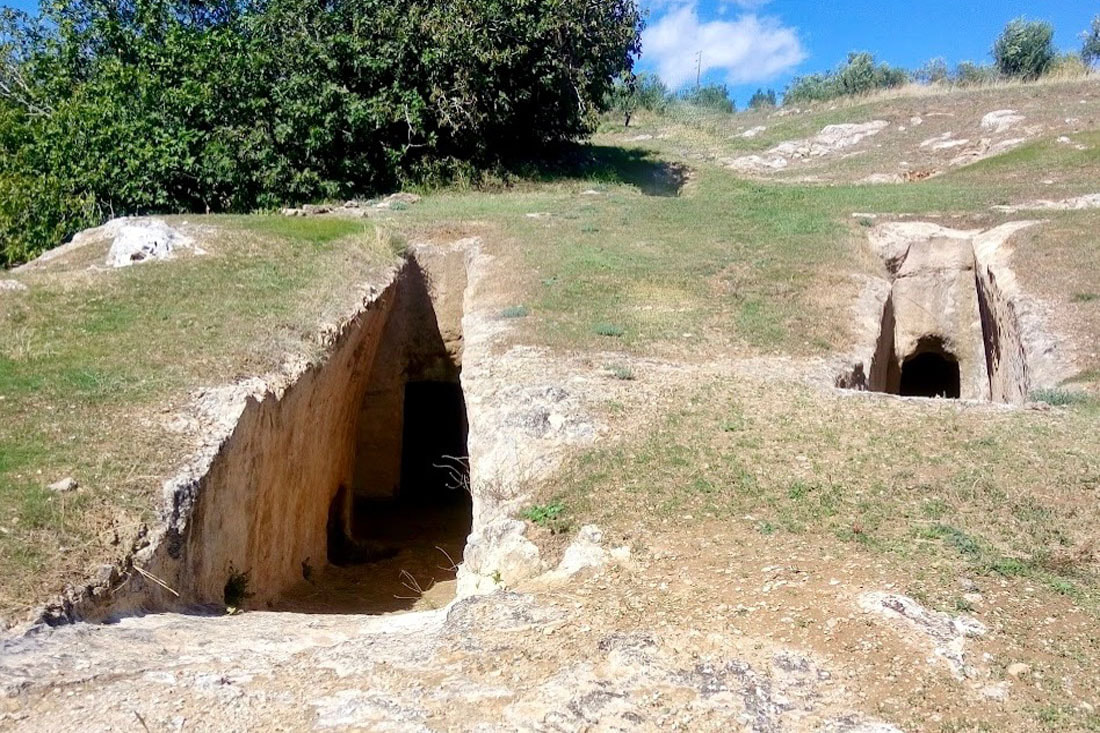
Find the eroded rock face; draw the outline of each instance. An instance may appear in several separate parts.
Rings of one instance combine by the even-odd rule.
[[[927,609],[911,598],[902,595],[882,592],[868,592],[858,598],[858,606],[865,611],[876,615],[895,628],[914,644],[930,648],[931,653],[946,663],[957,678],[961,679],[973,675],[965,653],[967,639],[984,635],[988,631],[981,622],[966,616],[952,616]]]
[[[537,547],[525,536],[526,526],[524,522],[512,519],[498,519],[474,530],[468,539],[463,562],[458,575],[458,594],[462,596],[490,592],[502,585],[508,587],[539,575],[545,567]]]
[[[867,138],[878,134],[890,126],[887,121],[875,120],[866,123],[829,125],[825,127],[816,135],[807,139],[783,142],[762,154],[742,156],[728,162],[727,167],[736,170],[748,172],[763,172],[780,170],[787,167],[792,160],[803,160],[823,157],[858,144]]]
[[[990,131],[994,133],[1002,133],[1016,126],[1025,119],[1024,116],[1017,114],[1016,110],[1007,109],[993,111],[984,115],[980,123],[980,127],[984,130]]]
[[[869,234],[869,246],[882,259],[891,280],[869,280],[856,307],[857,330],[862,346],[835,383],[841,387],[930,397],[932,393],[906,391],[906,363],[916,367],[916,358],[929,353],[920,364],[957,371],[956,385],[947,396],[1021,404],[1033,388],[1056,384],[1067,375],[1057,340],[1045,330],[1045,312],[1039,303],[1021,293],[1009,262],[1011,236],[1036,222],[1012,222],[989,230],[956,230],[925,222],[899,222],[877,225]],[[876,312],[880,314],[877,339],[869,339]]]
[[[583,603],[524,593],[500,592],[459,600],[437,611],[371,618],[260,612],[208,618],[170,614],[130,618],[109,627],[78,625],[4,643],[0,657],[0,687],[11,696],[1,719],[17,728],[45,730],[122,730],[134,728],[136,709],[150,729],[313,729],[523,731],[631,730],[864,731],[892,732],[898,730],[864,712],[841,670],[809,652],[766,642],[750,643],[733,634],[702,635],[690,628],[630,621],[631,628],[610,626]],[[75,691],[73,695],[44,693],[59,688]]]
[[[903,380],[906,361],[918,357],[930,338],[937,339],[940,347],[958,362],[959,378],[959,397],[966,399],[986,399],[988,394],[981,321],[974,281],[974,254],[969,241],[956,238],[937,237],[913,242],[895,280],[892,294],[894,314],[894,351],[901,366]]]

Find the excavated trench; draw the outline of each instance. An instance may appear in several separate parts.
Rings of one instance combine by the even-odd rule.
[[[1018,296],[1010,268],[997,257],[997,249],[1015,229],[978,233],[932,228],[932,232],[905,242],[902,247],[892,240],[883,255],[891,279],[877,283],[878,323],[872,346],[865,350],[869,358],[858,359],[837,377],[836,386],[905,396],[1023,403],[1033,387],[1028,352],[1018,316]],[[1001,287],[999,276],[1012,281],[1009,290]]]
[[[235,607],[320,613],[378,613],[445,604],[455,593],[456,574],[472,524],[473,509],[467,454],[467,409],[462,384],[462,320],[467,279],[464,251],[421,249],[409,258],[384,289],[339,329],[324,361],[307,368],[282,390],[263,389],[248,396],[226,437],[188,474],[165,486],[171,506],[163,529],[133,558],[130,578],[110,593],[71,604],[64,616],[91,620],[144,611]]]

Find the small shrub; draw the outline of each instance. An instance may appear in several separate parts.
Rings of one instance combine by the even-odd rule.
[[[532,522],[541,526],[550,521],[558,519],[564,511],[564,504],[560,501],[556,501],[546,504],[536,504],[523,511],[522,516]]]
[[[1100,294],[1088,292],[1090,293],[1074,293],[1071,297],[1071,301],[1077,303],[1088,303],[1100,299]]]
[[[956,598],[954,602],[955,611],[967,613],[973,612],[975,609],[974,605],[969,601],[964,598]]]
[[[730,99],[727,87],[723,84],[705,85],[682,92],[681,97],[686,103],[703,108],[731,114],[735,111],[734,102]]]
[[[223,590],[223,601],[227,609],[234,610],[239,609],[253,594],[248,591],[250,580],[250,571],[240,572],[234,570],[231,565],[230,573]]]
[[[755,110],[762,109],[769,109],[777,106],[777,96],[775,90],[771,89],[766,90],[762,89],[758,89],[752,96],[748,103],[748,107]]]
[[[599,323],[594,326],[594,332],[598,335],[608,337],[622,337],[625,333],[625,329],[620,326],[608,323]]]
[[[988,65],[976,64],[970,61],[963,61],[957,65],[952,78],[953,83],[959,86],[965,87],[980,86],[994,83],[1000,80],[1000,74],[996,68]]]
[[[626,381],[631,381],[635,379],[635,374],[631,368],[623,365],[612,365],[607,368],[615,379]]]
[[[523,511],[521,516],[540,527],[548,529],[554,534],[559,534],[570,530],[570,523],[562,517],[565,507],[561,501],[554,501],[547,504],[536,504]]]
[[[1003,75],[1026,80],[1035,80],[1047,71],[1056,56],[1053,44],[1054,29],[1050,23],[1042,21],[1029,21],[1024,18],[1018,18],[1009,22],[995,42],[992,51],[996,66]]]
[[[1081,404],[1089,401],[1089,397],[1086,393],[1074,390],[1069,390],[1058,388],[1049,388],[1032,391],[1029,396],[1032,401],[1037,402],[1043,402],[1053,406],[1065,406]]]
[[[503,309],[500,314],[502,318],[510,319],[526,317],[529,313],[528,309],[522,305],[516,305],[514,306],[510,306]]]
[[[1055,56],[1045,73],[1046,78],[1059,79],[1077,79],[1087,76],[1088,68],[1082,57],[1073,51]]]

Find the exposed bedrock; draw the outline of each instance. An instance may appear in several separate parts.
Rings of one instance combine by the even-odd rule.
[[[861,345],[850,366],[837,378],[837,386],[911,396],[956,398],[1014,403],[1025,402],[1033,388],[1055,384],[1065,371],[1060,365],[1057,342],[1045,331],[1041,305],[1021,292],[1009,263],[1011,236],[1036,222],[1012,222],[990,230],[955,230],[928,223],[890,223],[877,226],[870,234],[870,246],[882,259],[890,279],[868,278],[857,309],[857,327]]]
[[[416,248],[380,285],[366,293],[360,308],[331,333],[326,356],[316,363],[290,369],[292,373],[251,380],[203,393],[197,401],[207,427],[205,446],[180,475],[165,484],[166,517],[127,566],[100,585],[72,594],[44,614],[46,622],[101,618],[140,611],[231,605],[268,608],[303,584],[317,583],[330,566],[368,562],[391,556],[425,528],[459,540],[450,551],[458,563],[471,519],[466,452],[467,424],[461,377],[467,247]],[[462,525],[439,528],[443,522]]]

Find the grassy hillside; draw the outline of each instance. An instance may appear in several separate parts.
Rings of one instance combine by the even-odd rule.
[[[891,696],[879,661],[852,673],[882,711],[915,729],[937,714],[940,729],[1100,729],[1100,717],[1076,703],[1084,680],[1100,678],[1100,406],[1100,210],[999,214],[993,205],[1095,193],[1100,176],[1100,83],[1092,81],[893,97],[782,114],[644,118],[626,131],[607,123],[583,164],[505,189],[436,192],[412,208],[387,215],[383,226],[413,239],[444,241],[475,233],[512,276],[492,284],[501,308],[523,305],[510,342],[538,345],[597,369],[615,365],[635,396],[601,406],[613,436],[571,461],[539,501],[560,501],[571,524],[593,521],[641,547],[681,547],[685,560],[673,573],[693,578],[699,603],[710,603],[720,559],[689,548],[704,536],[765,566],[784,564],[797,549],[807,573],[899,589],[939,609],[973,612],[997,631],[979,650],[993,654],[1001,676],[1008,661],[1023,659],[1043,673],[1044,684],[1004,703],[953,696],[951,680],[924,680],[913,694]],[[370,227],[346,219],[194,218],[212,227],[209,257],[89,274],[79,252],[47,268],[14,274],[30,291],[0,294],[0,560],[4,610],[14,614],[116,553],[154,509],[159,482],[179,457],[163,440],[162,418],[193,389],[276,368],[283,354],[309,348],[309,334],[349,289],[392,261],[395,250]],[[854,275],[882,270],[865,245],[868,215],[978,228],[1029,217],[1045,221],[1014,240],[1016,275],[1057,314],[1051,325],[1074,344],[1076,375],[1063,387],[1082,398],[1050,411],[923,403],[841,393],[807,376],[852,345],[851,308],[860,288]],[[842,154],[824,156],[775,175],[741,176],[728,169],[728,158],[816,134],[825,124],[889,120],[891,129]],[[1035,130],[1012,150],[966,167],[921,150],[920,142],[947,132],[977,138],[986,112],[1017,108]],[[762,630],[793,622],[794,637],[828,655],[853,651],[813,632],[826,624],[815,599],[792,590],[784,608],[761,611]],[[864,177],[902,164],[939,174],[907,185],[863,185]],[[85,487],[78,495],[53,495],[44,486],[70,474]],[[980,605],[966,599],[960,578],[987,590]],[[755,125],[768,127],[755,138],[740,137]]]

